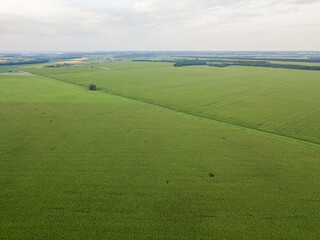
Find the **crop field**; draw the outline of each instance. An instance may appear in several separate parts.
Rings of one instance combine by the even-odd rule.
[[[320,147],[316,144],[227,124],[114,95],[101,91],[88,91],[85,87],[40,76],[16,76],[0,75],[0,189],[0,227],[1,239],[301,239],[318,239],[320,232],[320,173],[319,169]],[[77,68],[59,69],[64,72],[60,75],[51,69],[34,69],[40,72],[85,84],[83,74],[100,86],[109,82],[112,90],[117,90],[115,76],[127,87],[128,96],[135,90],[139,94],[139,82],[147,80],[140,70],[147,66],[118,63],[106,65],[113,70]],[[198,72],[200,76],[206,75],[207,70],[200,68],[170,70],[169,74],[176,74],[177,96],[181,95],[178,79],[181,71]],[[167,91],[160,87],[164,84],[160,81],[157,91],[168,92],[168,98],[160,98],[179,105],[179,97],[172,98],[173,82]],[[145,73],[150,77],[168,68],[168,64],[157,64]],[[136,80],[131,82],[124,79],[134,71]],[[193,82],[187,77],[186,83]],[[162,81],[169,81],[163,76]]]
[[[271,63],[282,64],[291,64],[295,65],[299,64],[297,65],[310,66],[320,66],[320,63],[306,62],[292,62],[284,61],[286,62],[280,61],[270,61]]]
[[[320,71],[293,70],[289,69],[276,69],[253,67],[238,67],[218,68],[206,66],[193,66],[174,68],[171,63],[163,63],[119,61],[81,68],[71,68],[53,69],[41,68],[27,69],[31,72],[86,86],[92,82],[104,91],[166,107],[177,111],[263,131],[305,140],[316,143],[320,143]]]
[[[16,73],[14,72],[19,72],[17,65],[11,65],[7,66],[0,66],[0,74],[7,73],[12,73],[10,72]]]

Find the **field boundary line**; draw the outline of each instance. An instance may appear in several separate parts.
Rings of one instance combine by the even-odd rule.
[[[266,135],[280,138],[285,139],[291,141],[298,142],[302,144],[306,144],[310,146],[320,147],[320,143],[300,138],[282,134],[265,130],[258,129],[231,123],[220,120],[207,117],[198,115],[185,111],[175,109],[171,107],[159,104],[154,103],[144,100],[141,99],[123,95],[119,94],[121,93],[116,93],[107,89],[97,88],[97,91],[100,91],[105,93],[108,94],[120,97],[131,100],[136,102],[150,105],[158,107],[163,109],[182,114],[187,115],[190,117],[196,118],[213,122],[234,128],[240,129]],[[87,85],[71,82],[66,80],[60,79],[54,77],[32,73],[32,74],[63,82],[69,84],[75,85],[87,88]]]

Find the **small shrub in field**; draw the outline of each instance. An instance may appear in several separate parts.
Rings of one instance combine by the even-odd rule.
[[[90,84],[89,86],[89,90],[94,91],[96,90],[96,85],[94,84]]]

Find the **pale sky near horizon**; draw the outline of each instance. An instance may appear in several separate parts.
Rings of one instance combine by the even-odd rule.
[[[8,1],[0,0],[0,51],[99,51],[122,50],[211,50],[215,51],[236,50],[240,51],[253,50],[301,51],[306,50],[320,51],[320,0],[225,0],[119,0],[115,1],[107,0],[14,0]]]

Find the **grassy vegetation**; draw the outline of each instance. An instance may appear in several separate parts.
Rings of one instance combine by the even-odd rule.
[[[101,91],[92,92],[81,86],[36,76],[0,76],[0,189],[0,239],[196,239],[315,239],[319,236],[320,208],[320,174],[319,167],[320,149],[317,145],[241,128],[168,110],[163,108],[107,94]],[[105,70],[100,70],[92,75],[106,74]],[[157,64],[152,71],[159,71]]]
[[[290,64],[297,65],[297,64],[305,66],[320,66],[320,63],[308,62],[288,62],[274,61],[270,61],[270,63],[281,64]]]
[[[93,82],[98,88],[125,96],[167,107],[175,110],[260,130],[320,143],[320,100],[319,96],[320,86],[320,72],[282,69],[273,69],[253,67],[240,67],[216,68],[205,66],[194,66],[174,68],[171,63],[137,62],[122,61],[102,64],[97,68],[84,68],[80,69],[74,68],[47,69],[41,68],[27,70],[35,73],[86,86]]]
[[[12,65],[10,66],[0,66],[0,74],[3,73],[15,73],[19,72],[18,67],[20,67],[20,64],[19,66],[17,65]]]

